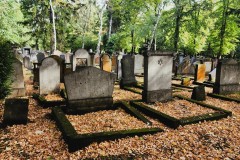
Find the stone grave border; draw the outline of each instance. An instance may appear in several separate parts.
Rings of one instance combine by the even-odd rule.
[[[197,116],[193,116],[181,118],[179,119],[171,116],[164,113],[151,108],[143,104],[138,103],[141,101],[131,101],[130,103],[131,105],[145,114],[151,117],[156,118],[161,122],[170,127],[175,129],[179,127],[180,125],[183,126],[185,125],[197,123],[201,121],[217,120],[223,118],[225,118],[232,115],[232,112],[217,107],[212,105],[209,105],[205,103],[199,101],[193,100],[184,96],[176,95],[172,97],[186,100],[190,102],[195,103],[203,107],[209,108],[214,110],[216,111],[220,111],[220,113],[216,112],[212,113],[199,115]]]
[[[172,86],[184,88],[191,89],[195,88],[194,87],[186,86],[179,84],[173,84],[172,82]]]
[[[240,103],[240,99],[233,98],[225,96],[226,95],[222,95],[211,93],[207,93],[207,96],[219,99],[227,101],[233,101],[239,103]]]
[[[142,95],[142,92],[140,92],[137,90],[133,88],[132,87],[133,87],[138,88],[135,86],[130,87],[126,86],[122,88],[122,89],[133,92],[134,93]]]
[[[56,106],[65,105],[66,103],[65,97],[63,95],[63,93],[62,95],[60,91],[60,96],[65,99],[63,100],[56,100],[50,101],[46,100],[43,96],[35,93],[32,95],[33,98],[37,100],[40,105],[44,108],[46,108]]]
[[[214,84],[211,84],[205,81],[203,83],[195,81],[194,80],[193,84],[200,85],[204,85],[204,86],[213,88],[214,86]]]
[[[63,107],[56,107],[52,108],[52,114],[57,126],[62,133],[63,138],[68,145],[68,148],[69,152],[73,152],[77,150],[81,149],[87,146],[93,142],[100,142],[106,140],[112,140],[120,138],[122,138],[130,136],[139,136],[147,134],[154,134],[158,132],[162,132],[164,131],[160,128],[147,128],[135,129],[123,130],[111,131],[92,133],[78,134],[77,132],[67,118],[62,108]],[[151,125],[151,122],[142,115],[139,111],[132,107],[126,102],[118,102],[120,103],[115,103],[111,109],[116,109],[120,107],[123,109],[132,116],[133,116],[147,124]]]

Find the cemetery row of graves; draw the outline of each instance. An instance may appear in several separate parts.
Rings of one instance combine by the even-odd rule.
[[[1,118],[0,159],[20,158],[31,159],[37,158],[48,159],[82,159],[86,158],[127,159],[205,159],[209,158],[218,159],[240,159],[240,132],[240,63],[233,59],[226,59],[218,60],[200,57],[176,56],[172,52],[146,51],[141,55],[133,55],[120,53],[112,55],[95,55],[83,49],[79,49],[73,54],[64,54],[56,50],[53,55],[48,56],[43,53],[32,52],[29,48],[24,48],[20,54],[16,53],[16,59],[13,65],[14,69],[12,77],[12,92],[1,104]]]

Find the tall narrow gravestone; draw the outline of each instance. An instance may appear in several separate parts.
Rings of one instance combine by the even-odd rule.
[[[201,83],[205,81],[206,66],[205,64],[197,64],[195,70],[195,72],[194,81],[198,82],[202,82]]]
[[[40,94],[46,94],[57,93],[59,92],[60,78],[60,66],[58,62],[53,58],[51,57],[47,57],[42,61],[42,65],[40,66],[39,73],[39,84]]]
[[[134,73],[137,74],[143,74],[144,70],[144,56],[137,54],[139,55],[135,55],[134,58]]]
[[[144,88],[142,94],[142,98],[144,102],[150,103],[158,101],[164,101],[172,99],[172,95],[171,85],[172,75],[173,53],[167,52],[150,52],[150,51],[145,53],[144,58]]]
[[[10,95],[8,96],[11,97],[20,97],[25,96],[25,91],[24,80],[22,64],[18,59],[15,59],[14,63],[13,64],[13,72],[11,78],[12,83],[11,86],[12,91]]]
[[[132,86],[136,84],[137,83],[134,73],[134,57],[130,55],[124,55],[121,61],[122,73],[122,77],[120,81],[120,88],[124,88],[124,86]]]
[[[240,91],[240,63],[233,59],[226,59],[228,60],[224,60],[220,61],[217,65],[216,76],[216,81],[214,87],[213,92],[219,94],[224,94],[238,92]]]
[[[113,98],[112,96],[114,87],[115,75],[112,73],[107,72],[102,70],[95,67],[89,67],[82,67],[80,68],[76,71],[72,73],[68,74],[64,76],[64,80],[66,89],[67,97],[67,104],[66,111],[69,113],[87,112],[99,109],[102,109],[107,108],[112,106],[113,102]]]
[[[105,71],[110,72],[112,71],[112,62],[109,55],[105,54],[101,56],[101,69]]]

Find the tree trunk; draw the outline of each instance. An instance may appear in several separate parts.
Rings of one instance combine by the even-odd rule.
[[[104,2],[104,4],[102,8],[101,7],[100,18],[100,26],[98,36],[97,52],[97,54],[100,54],[100,50],[101,44],[102,34],[101,36],[102,32],[103,18],[103,14],[105,6],[106,6],[106,2]]]
[[[108,39],[109,41],[111,37],[112,27],[112,13],[110,11],[110,15],[109,26]]]
[[[223,7],[222,20],[222,24],[220,32],[220,46],[219,51],[217,57],[219,59],[221,57],[223,50],[224,41],[226,29],[227,21],[227,15],[228,17],[227,13],[229,6],[229,0],[223,0]]]
[[[180,6],[180,0],[178,0],[174,2],[175,4],[176,10],[176,14],[175,12],[176,16],[176,23],[174,37],[174,47],[175,51],[178,51],[178,44],[179,38],[180,26],[180,22],[182,17],[181,13],[183,8],[181,7]]]
[[[51,15],[53,28],[53,36],[52,34],[53,38],[52,36],[53,42],[53,43],[51,47],[51,55],[56,49],[57,42],[56,37],[56,31],[55,20],[55,16],[54,9],[52,4],[52,0],[50,0]]]

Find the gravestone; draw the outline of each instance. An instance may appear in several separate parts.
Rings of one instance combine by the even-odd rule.
[[[142,94],[142,98],[144,102],[150,103],[158,101],[164,101],[172,99],[172,91],[171,86],[172,74],[173,54],[174,53],[167,52],[163,52],[157,51],[159,52],[153,52],[149,51],[144,53],[144,88]]]
[[[206,66],[206,72],[205,70],[207,76],[208,74],[208,73],[212,71],[212,62],[210,61],[205,62],[204,63]]]
[[[28,56],[30,56],[31,50],[31,48],[29,47],[25,47],[23,48],[22,49],[22,53],[23,57]]]
[[[30,58],[26,56],[23,58],[23,63],[25,68],[30,69],[32,69],[32,63],[30,62]]]
[[[215,68],[208,74],[209,78],[208,80],[214,82],[215,82],[216,78],[216,68]]]
[[[191,78],[189,77],[185,77],[181,79],[181,85],[188,86],[192,85],[191,84]]]
[[[137,84],[137,83],[134,73],[134,57],[130,55],[124,55],[121,61],[122,75],[122,77],[120,81],[120,88],[124,88],[124,86],[133,86]]]
[[[195,73],[194,80],[196,82],[201,82],[201,83],[205,81],[206,66],[205,64],[197,64],[195,69]]]
[[[101,69],[105,71],[110,72],[112,71],[112,63],[109,55],[105,54],[104,53],[101,57]]]
[[[79,49],[74,53],[73,58],[73,63],[72,61],[73,66],[71,67],[73,67],[73,71],[75,71],[77,67],[87,66],[91,66],[92,62],[91,64],[91,57],[89,53],[88,54],[87,50],[83,49]]]
[[[97,52],[94,56],[93,65],[95,67],[100,68],[100,56]]]
[[[38,64],[39,62],[40,64],[45,57],[45,54],[43,53],[39,53],[36,55],[37,57]]]
[[[203,101],[206,100],[205,90],[205,86],[204,85],[200,85],[198,86],[193,88],[192,95],[191,94],[191,99],[199,101]]]
[[[185,57],[182,63],[178,65],[177,73],[183,75],[193,75],[195,72],[195,68],[193,64],[192,65],[191,60],[189,56],[188,56],[186,57]]]
[[[29,100],[28,98],[6,98],[5,101],[4,110],[3,119],[3,123],[6,124],[11,124],[9,125],[16,124],[26,124],[27,122]]]
[[[134,56],[134,74],[143,74],[144,72],[144,56],[138,54]]]
[[[20,97],[25,96],[25,92],[26,92],[24,84],[24,78],[22,64],[18,59],[15,59],[13,65],[13,72],[11,78],[12,83],[11,86],[12,91],[10,95],[8,96],[11,97]]]
[[[240,91],[240,63],[233,59],[224,59],[226,60],[222,60],[218,63],[216,73],[216,81],[214,87],[213,92],[219,94],[224,94],[238,92]]]
[[[94,110],[107,108],[112,106],[113,102],[113,98],[112,96],[114,87],[115,75],[112,73],[107,72],[97,68],[96,67],[86,66],[87,67],[82,67],[80,68],[76,71],[71,73],[64,76],[64,80],[66,89],[67,97],[67,106],[66,108],[67,112],[71,113],[84,112],[88,112]]]
[[[43,60],[39,70],[39,86],[40,94],[46,94],[57,93],[59,92],[60,78],[60,66],[58,62],[52,57],[48,57]]]
[[[117,58],[118,59],[117,64],[118,62],[117,69],[117,78],[118,80],[121,79],[122,75],[122,71],[121,62],[122,59],[124,54],[122,54],[121,51]]]
[[[111,58],[112,65],[111,69],[112,67],[112,72],[117,73],[117,69],[118,61],[117,57],[119,57],[115,54],[113,54]]]

